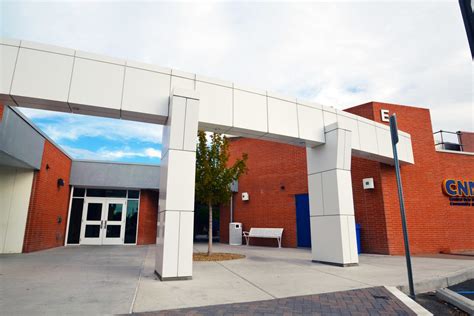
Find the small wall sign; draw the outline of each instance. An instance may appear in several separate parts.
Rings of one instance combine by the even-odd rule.
[[[390,120],[389,110],[383,109],[380,110],[381,120],[384,122],[389,122]]]

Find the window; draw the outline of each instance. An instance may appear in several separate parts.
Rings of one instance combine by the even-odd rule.
[[[136,242],[137,229],[138,209],[138,200],[128,200],[127,203],[126,224],[125,225],[125,237],[124,242],[127,244],[132,244]]]
[[[103,189],[87,189],[87,196],[90,197],[109,197],[126,198],[127,191],[125,190],[121,190]]]

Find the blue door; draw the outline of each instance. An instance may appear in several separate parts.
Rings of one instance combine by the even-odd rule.
[[[309,199],[308,194],[300,194],[296,195],[295,194],[296,211],[297,239],[297,243],[298,247],[311,247],[310,221],[309,210]]]

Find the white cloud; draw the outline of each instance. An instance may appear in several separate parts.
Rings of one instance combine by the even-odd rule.
[[[132,150],[127,147],[123,149],[113,150],[105,148],[100,148],[99,150],[95,151],[69,146],[63,146],[61,147],[75,159],[100,160],[115,161],[127,158],[143,157],[146,158],[161,158],[161,151],[154,148],[146,148],[142,150]]]
[[[102,137],[111,140],[137,140],[141,142],[161,143],[163,126],[159,125],[116,119],[102,118],[73,114],[56,112],[44,111],[34,109],[20,108],[23,113],[28,117],[32,119],[43,119],[40,127],[44,132],[56,142],[60,142],[64,140],[77,140],[81,137]]]
[[[343,108],[373,100],[427,107],[431,108],[435,129],[473,129],[473,70],[466,35],[457,1],[341,2],[334,1],[303,3],[214,3],[200,4],[157,2],[63,2],[49,3],[7,2],[3,3],[2,32],[7,36],[55,44],[128,59],[148,62],[234,81],[239,83],[312,100],[324,104]],[[78,131],[71,131],[68,136],[73,138]]]

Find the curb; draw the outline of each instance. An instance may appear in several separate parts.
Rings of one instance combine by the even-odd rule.
[[[471,300],[449,289],[445,288],[436,291],[436,296],[444,301],[445,301],[453,305],[466,312],[470,315],[474,315],[474,301]]]
[[[419,304],[404,293],[401,291],[396,287],[384,286],[391,293],[417,315],[424,315],[428,316],[433,314],[431,313]]]
[[[414,286],[415,288],[415,293],[423,293],[437,290],[442,288],[446,288],[450,286],[458,284],[470,279],[474,279],[474,268],[468,268],[449,274],[446,276],[442,276],[415,282]],[[409,289],[408,285],[401,285],[396,287],[407,295],[409,293]]]

